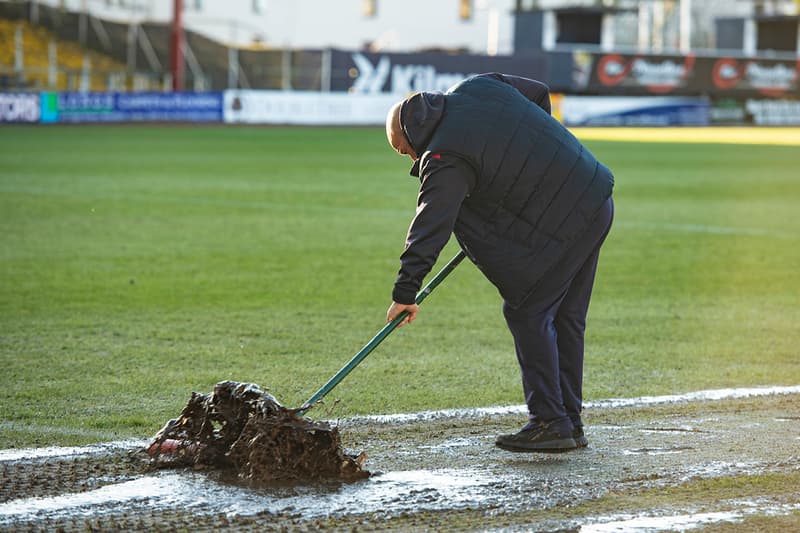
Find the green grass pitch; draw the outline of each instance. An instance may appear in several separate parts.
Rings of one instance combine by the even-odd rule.
[[[382,327],[407,227],[414,211],[418,183],[407,174],[409,163],[386,146],[382,128],[84,127],[0,127],[0,359],[4,378],[0,393],[0,448],[83,443],[150,435],[181,410],[192,390],[208,392],[216,381],[229,379],[259,383],[290,407],[301,404]],[[585,399],[677,393],[701,388],[800,384],[800,237],[799,147],[587,141],[589,148],[616,172],[616,221],[601,258],[588,324]],[[310,412],[317,417],[523,403],[518,368],[495,289],[465,262],[426,300],[416,323],[395,332],[329,395],[326,407]],[[441,256],[439,266],[458,250],[452,240]]]

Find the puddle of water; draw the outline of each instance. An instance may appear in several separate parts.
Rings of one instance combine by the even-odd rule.
[[[16,519],[46,516],[59,516],[75,514],[76,510],[92,508],[93,512],[99,507],[114,507],[135,501],[156,500],[166,505],[184,503],[175,490],[174,476],[167,475],[151,476],[109,485],[87,492],[65,494],[51,497],[35,497],[13,500],[0,504],[0,524],[12,522]]]
[[[607,518],[598,522],[580,525],[579,529],[580,533],[600,533],[623,532],[629,533],[664,531],[682,531],[694,529],[714,523],[727,522],[740,522],[749,516],[776,516],[789,514],[800,508],[800,505],[777,505],[761,501],[734,501],[729,503],[737,510],[673,515],[647,516],[637,516],[625,515]]]
[[[698,514],[684,515],[660,516],[651,517],[647,516],[642,516],[608,522],[591,524],[580,525],[580,533],[644,532],[693,529],[701,526],[724,521],[730,522],[741,520],[742,514],[733,512],[711,512]]]
[[[487,495],[498,481],[486,473],[475,470],[431,470],[395,471],[350,484],[311,487],[307,486],[255,489],[222,484],[201,473],[189,471],[165,471],[85,492],[48,497],[21,498],[0,504],[0,525],[11,525],[46,518],[62,518],[80,516],[89,512],[93,515],[147,508],[191,508],[199,513],[250,516],[262,513],[299,515],[307,519],[346,513],[381,513],[389,515],[409,511],[454,509],[487,504]]]
[[[433,445],[421,445],[417,447],[420,449],[424,449],[436,451],[446,451],[455,448],[459,448],[469,446],[479,445],[478,439],[466,438],[461,437],[448,440],[439,444]],[[486,440],[485,438],[481,440]]]
[[[622,455],[640,455],[644,454],[649,455],[656,455],[679,454],[694,449],[690,447],[657,448],[644,448],[628,450],[623,450]]]
[[[664,428],[651,427],[647,428],[642,428],[640,431],[644,433],[707,433],[704,431],[689,427],[683,428],[678,428],[666,427]]]
[[[735,463],[717,461],[689,467],[680,478],[681,481],[687,481],[693,478],[719,477],[725,475],[733,475],[740,473],[757,474],[763,470],[763,466],[755,462],[739,462]]]

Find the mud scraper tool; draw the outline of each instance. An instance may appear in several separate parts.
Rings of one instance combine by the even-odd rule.
[[[404,319],[409,314],[405,311],[385,325],[360,351],[353,356],[347,364],[343,367],[296,411],[297,415],[301,416],[314,405],[321,400],[334,388],[393,331]],[[465,253],[461,249],[419,292],[415,299],[415,304],[420,304],[458,265],[465,257]]]

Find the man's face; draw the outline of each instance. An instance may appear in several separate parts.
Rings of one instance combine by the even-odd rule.
[[[402,155],[408,155],[414,161],[418,160],[418,156],[412,148],[405,135],[400,124],[400,103],[398,103],[390,111],[386,126],[386,132],[388,140],[393,149]]]
[[[408,155],[414,162],[419,158],[408,142],[401,129],[398,131],[393,131],[389,137],[389,141],[392,147],[401,155]]]

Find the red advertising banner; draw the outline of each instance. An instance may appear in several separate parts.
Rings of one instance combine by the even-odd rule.
[[[711,83],[715,91],[723,92],[732,91],[743,91],[756,92],[765,96],[776,97],[798,92],[799,85],[798,81],[800,70],[800,60],[795,62],[760,59],[744,59],[724,57],[714,60],[711,69]]]
[[[751,97],[773,97],[800,96],[800,60],[788,60],[724,57],[698,57],[691,54],[684,56],[601,54],[592,54],[576,52],[574,56],[574,82],[575,90],[602,95],[701,95]]]
[[[680,56],[655,56],[610,54],[587,54],[577,53],[574,58],[576,71],[582,79],[576,79],[578,88],[602,94],[648,94],[661,95],[673,93],[686,93],[694,83],[696,61],[694,55]]]

